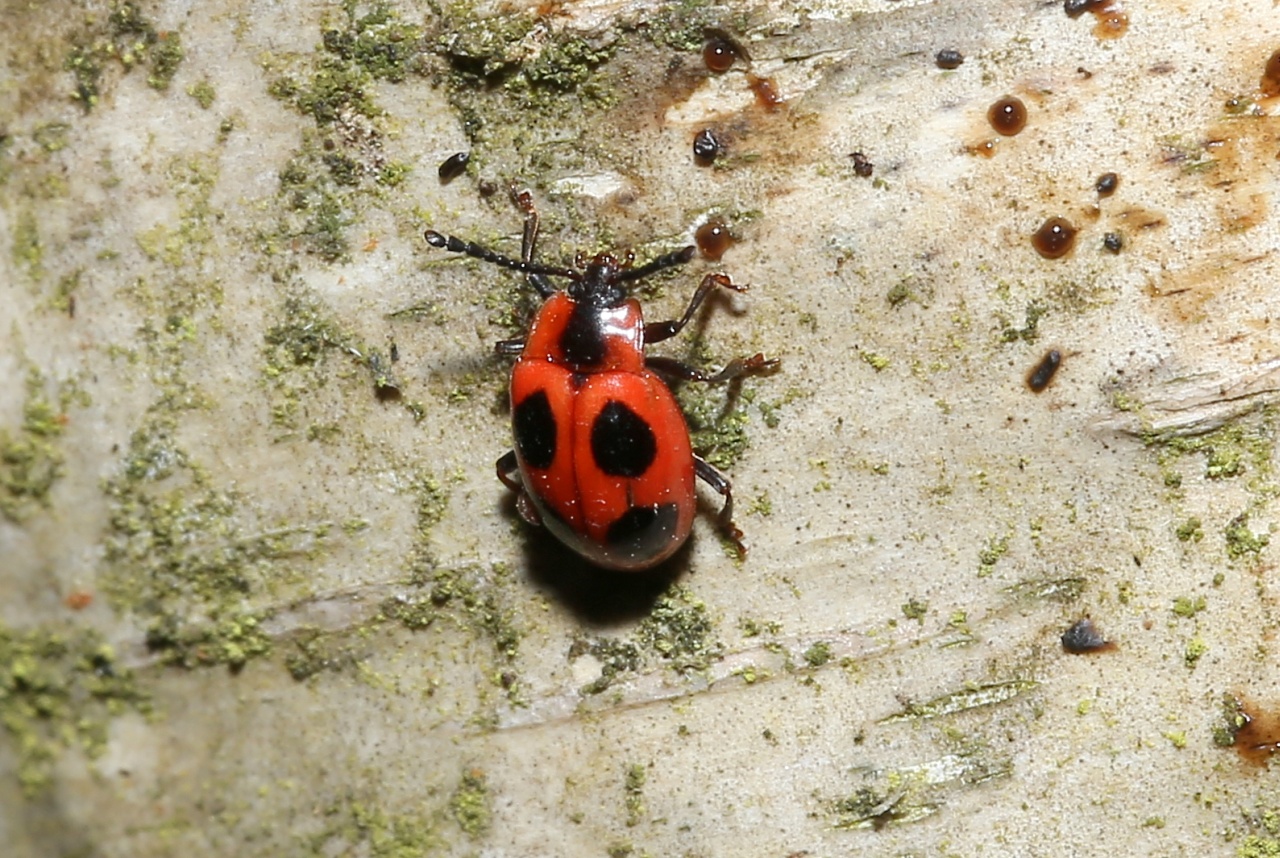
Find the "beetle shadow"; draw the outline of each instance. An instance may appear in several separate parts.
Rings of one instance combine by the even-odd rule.
[[[688,541],[677,553],[654,569],[641,572],[620,572],[601,569],[576,555],[543,529],[529,528],[525,536],[526,569],[530,578],[537,586],[552,593],[554,598],[570,610],[583,622],[603,626],[640,619],[650,614],[655,604],[687,568],[692,539]]]

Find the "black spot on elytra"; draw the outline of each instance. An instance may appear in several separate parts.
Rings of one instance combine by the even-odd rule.
[[[556,451],[556,422],[545,390],[539,390],[526,397],[516,405],[513,415],[514,438],[519,453],[526,464],[537,469],[548,469],[554,460]]]
[[[632,478],[641,476],[650,467],[657,455],[657,444],[653,431],[646,421],[623,403],[617,400],[609,400],[594,420],[591,431],[591,449],[596,465],[608,475]]]
[[[599,322],[598,310],[585,302],[575,302],[571,315],[560,337],[560,347],[566,361],[571,364],[589,366],[598,365],[603,361],[606,351],[606,343],[603,330]]]
[[[606,542],[610,547],[633,557],[651,556],[657,554],[668,545],[675,532],[678,521],[679,509],[674,503],[654,506],[632,507],[609,526],[606,536]]]

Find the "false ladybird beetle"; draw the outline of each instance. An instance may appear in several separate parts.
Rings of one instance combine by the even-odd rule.
[[[646,355],[644,345],[673,337],[689,322],[708,295],[718,287],[744,291],[723,274],[706,274],[679,320],[645,323],[639,302],[628,295],[628,285],[661,270],[690,261],[696,250],[692,245],[635,267],[605,252],[585,261],[579,254],[572,269],[533,262],[539,220],[529,192],[512,190],[513,199],[525,213],[521,260],[515,260],[475,244],[430,230],[424,234],[428,244],[521,272],[544,300],[524,338],[498,342],[497,353],[517,357],[510,383],[514,449],[496,461],[498,478],[517,494],[517,509],[528,523],[545,525],[559,540],[598,567],[641,572],[671,557],[689,537],[696,508],[695,477],[703,480],[724,498],[720,521],[742,552],[741,533],[732,523],[732,490],[728,477],[693,452],[685,419],[664,378],[713,383],[772,369],[779,363],[760,354],[732,361],[718,373],[709,374],[670,358]],[[564,277],[568,287],[558,290],[548,277]]]

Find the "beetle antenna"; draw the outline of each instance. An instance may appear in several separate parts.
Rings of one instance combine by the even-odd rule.
[[[570,269],[516,260],[498,253],[482,246],[428,229],[424,234],[425,241],[432,246],[445,249],[451,252],[460,253],[513,270],[528,274],[539,274],[565,277],[575,281],[581,280],[581,273]]]
[[[620,282],[641,279],[663,269],[688,262],[694,256],[696,249],[692,244],[680,250],[662,255],[639,267],[624,270],[617,275],[615,280]]]

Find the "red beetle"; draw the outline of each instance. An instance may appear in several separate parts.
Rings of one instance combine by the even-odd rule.
[[[518,355],[511,377],[510,396],[515,449],[497,460],[498,478],[518,494],[517,508],[526,522],[545,525],[560,541],[591,562],[606,569],[638,571],[653,567],[673,555],[689,537],[696,508],[695,477],[702,479],[724,497],[721,521],[741,550],[740,533],[732,523],[732,494],[728,477],[693,452],[684,416],[662,376],[702,382],[720,382],[777,366],[761,354],[733,361],[718,373],[708,374],[673,359],[645,355],[645,344],[671,338],[687,324],[710,292],[717,287],[743,291],[723,274],[705,275],[681,319],[645,324],[639,301],[628,296],[627,284],[692,259],[693,245],[633,268],[609,254],[596,255],[584,264],[580,256],[572,269],[532,262],[539,221],[528,192],[512,193],[526,215],[521,261],[512,259],[472,243],[431,230],[424,234],[429,244],[522,272],[544,300],[525,338],[497,343],[499,354]],[[568,278],[568,288],[558,291],[547,278]]]

